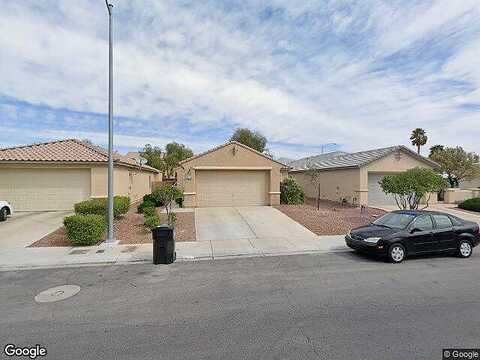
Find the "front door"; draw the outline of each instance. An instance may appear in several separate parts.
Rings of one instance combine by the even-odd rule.
[[[438,250],[442,250],[455,249],[456,247],[456,235],[454,231],[453,225],[449,217],[445,215],[437,214],[433,214],[432,216],[434,220],[435,224],[434,236],[438,242]]]
[[[414,220],[410,226],[411,233],[409,239],[410,247],[413,252],[418,253],[427,252],[435,250],[436,246],[436,241],[433,236],[434,226],[430,215],[421,215]]]

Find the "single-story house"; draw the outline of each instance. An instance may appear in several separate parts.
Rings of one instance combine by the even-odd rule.
[[[396,205],[394,197],[385,194],[378,183],[385,175],[396,174],[417,167],[436,169],[438,165],[434,162],[420,155],[404,146],[389,147],[353,153],[338,152],[309,157],[288,163],[291,168],[289,173],[303,188],[307,197],[316,198],[318,193],[318,183],[320,188],[320,198],[336,201],[345,200],[350,203],[373,206]],[[309,174],[308,169],[313,169],[318,172],[317,183],[312,182],[312,178]],[[432,197],[431,201],[437,201]]]
[[[241,143],[233,141],[192,157],[180,162],[179,166],[176,170],[177,185],[183,190],[184,198],[185,207],[242,206],[275,205],[280,203],[280,183],[283,176],[287,176],[287,166]]]
[[[9,201],[16,211],[41,211],[70,210],[76,202],[93,198],[107,197],[107,168],[108,156],[107,151],[101,148],[76,139],[68,139],[43,143],[0,149],[0,199]],[[154,168],[144,165],[139,165],[134,159],[115,153],[114,158],[114,191],[115,195],[129,196],[133,202],[138,200],[144,195],[151,192],[151,182],[160,180],[161,174]]]

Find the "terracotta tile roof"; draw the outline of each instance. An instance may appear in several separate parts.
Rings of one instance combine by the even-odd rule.
[[[21,162],[25,161],[32,162],[60,162],[91,163],[108,162],[108,154],[106,150],[100,147],[88,144],[78,139],[67,139],[55,141],[8,148],[0,149],[0,161],[5,162]],[[114,161],[119,164],[131,166],[138,166],[135,160],[114,152]],[[159,172],[155,169],[144,165],[143,168],[152,171]]]

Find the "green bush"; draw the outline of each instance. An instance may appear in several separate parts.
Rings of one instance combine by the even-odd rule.
[[[157,215],[153,215],[155,216],[152,216],[145,218],[145,223],[144,221],[145,226],[151,229],[155,228],[155,227],[160,225],[161,222],[159,216]]]
[[[151,208],[151,207],[155,208],[155,203],[150,201],[143,201],[137,208],[137,212],[139,213],[143,213],[145,208]]]
[[[164,205],[164,203],[160,200],[159,199],[158,194],[158,190],[156,189],[150,194],[148,194],[144,195],[143,200],[145,202],[150,202],[155,204],[155,207],[160,207]]]
[[[146,207],[143,209],[143,213],[146,219],[148,217],[154,216],[158,213],[156,213],[156,208],[154,207]]]
[[[464,201],[458,205],[459,208],[472,211],[480,212],[480,198],[473,198]]]
[[[75,213],[79,215],[88,215],[86,214],[102,215],[106,216],[108,207],[108,198],[99,198],[80,202],[74,205]],[[114,196],[114,217],[117,218],[122,215],[128,212],[130,205],[130,198],[125,196]]]
[[[86,215],[73,215],[64,218],[64,225],[66,229],[68,237],[74,246],[88,246],[96,244],[102,240],[106,229],[106,220],[104,215],[98,215],[88,214]]]
[[[285,178],[280,184],[280,200],[281,204],[303,204],[304,202],[305,195],[303,190],[293,178]]]

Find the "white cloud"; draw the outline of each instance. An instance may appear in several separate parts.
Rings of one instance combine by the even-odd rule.
[[[412,128],[419,126],[427,128],[433,142],[451,144],[462,141],[473,150],[480,150],[468,134],[451,139],[452,118],[458,128],[467,129],[473,118],[455,108],[463,101],[480,101],[478,90],[468,94],[447,88],[433,91],[427,89],[433,81],[459,79],[468,81],[480,88],[480,73],[478,61],[478,35],[468,35],[453,57],[438,71],[430,62],[411,60],[414,71],[407,75],[391,67],[384,71],[371,72],[387,55],[407,48],[419,40],[450,28],[457,34],[480,18],[478,2],[467,0],[460,2],[439,1],[397,6],[374,0],[363,2],[314,2],[277,0],[268,2],[245,1],[240,8],[230,12],[219,2],[195,2],[187,6],[177,1],[137,1],[116,3],[114,9],[115,41],[115,115],[131,118],[122,122],[123,129],[132,129],[130,133],[116,135],[121,144],[163,143],[168,138],[192,142],[178,129],[168,137],[164,134],[139,136],[149,128],[135,129],[135,118],[143,119],[138,124],[152,123],[152,129],[166,122],[165,118],[186,119],[194,131],[211,131],[216,128],[247,126],[261,131],[272,141],[289,145],[274,147],[279,155],[303,154],[304,149],[292,150],[291,144],[313,145],[330,142],[342,143],[348,151],[408,142],[408,135]],[[101,1],[68,2],[38,1],[13,2],[0,0],[0,65],[1,95],[32,103],[82,112],[105,114],[106,110],[107,76],[106,9]],[[258,17],[267,5],[281,10],[278,18],[262,21]],[[81,123],[97,140],[105,136],[88,128],[96,118],[86,116]],[[218,141],[204,138],[191,146],[202,151]],[[62,131],[42,129],[45,134],[62,136]],[[77,117],[65,117],[66,124],[74,125]],[[62,128],[52,124],[51,129]]]

